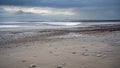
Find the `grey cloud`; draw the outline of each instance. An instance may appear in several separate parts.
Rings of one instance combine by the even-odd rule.
[[[77,14],[72,16],[68,16],[56,15],[48,15],[44,16],[30,13],[22,12],[24,11],[19,11],[15,13],[11,13],[7,12],[0,8],[0,21],[6,19],[8,21],[17,21],[32,20],[36,21],[43,20],[57,20],[74,19],[120,19],[120,0],[0,0],[0,6],[7,6],[5,5],[10,6],[10,5],[14,6],[31,7],[44,7],[42,8],[46,7],[59,8],[74,8],[76,10]]]

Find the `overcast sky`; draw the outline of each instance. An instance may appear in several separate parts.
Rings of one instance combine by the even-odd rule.
[[[120,0],[0,0],[0,21],[34,21],[51,20],[75,20],[92,19],[90,20],[99,19],[120,19]]]

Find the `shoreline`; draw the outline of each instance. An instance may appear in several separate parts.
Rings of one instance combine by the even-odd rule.
[[[100,33],[105,32],[120,31],[120,25],[102,25],[100,26],[96,25],[98,26],[83,27],[66,28],[49,29],[36,29],[38,30],[34,29],[29,30],[17,31],[18,30],[14,31],[0,31],[0,45],[8,44],[16,42],[19,42],[20,39],[20,42],[25,42],[34,41],[34,40],[38,41],[45,38],[46,36],[46,38],[49,37],[59,35],[57,36],[71,33],[87,34]]]

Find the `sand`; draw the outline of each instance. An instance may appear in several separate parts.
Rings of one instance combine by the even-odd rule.
[[[69,29],[55,30],[57,29],[50,31],[52,30],[44,30],[39,33],[38,31],[32,30],[27,33],[28,34],[24,33],[24,34],[22,33],[27,31],[19,32],[3,32],[1,33],[0,52],[0,68],[120,68],[120,32],[117,28],[117,30],[110,31],[112,30],[109,28],[110,30],[105,30],[99,31],[101,30],[95,30],[95,29],[91,31],[92,30],[81,31],[75,30],[79,28],[77,28],[73,29],[74,28]],[[6,42],[6,36],[10,38]],[[4,37],[4,41],[3,39]]]

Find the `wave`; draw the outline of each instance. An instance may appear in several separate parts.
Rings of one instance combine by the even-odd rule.
[[[104,22],[98,22],[100,23],[96,22],[93,23],[89,22],[84,22],[86,23],[82,22],[0,22],[0,28],[3,28],[1,29],[6,28],[20,28],[25,27],[23,28],[37,27],[51,26],[77,26],[84,27],[94,25],[100,25],[113,24],[120,24],[120,22],[106,22],[108,23]]]

